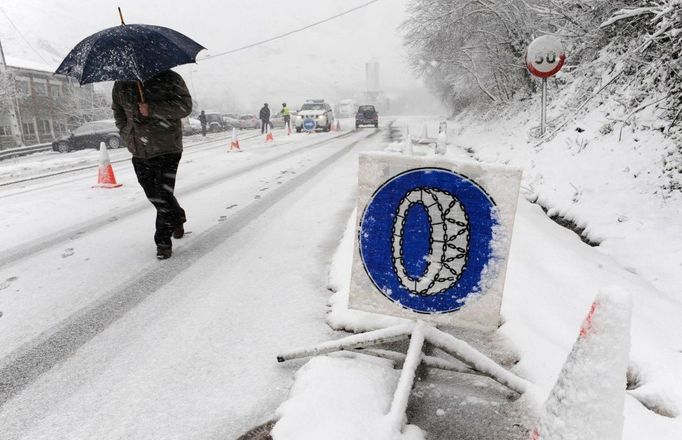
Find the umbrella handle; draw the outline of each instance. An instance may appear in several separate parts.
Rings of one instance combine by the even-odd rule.
[[[140,97],[140,99],[141,103],[145,103],[144,93],[141,82],[138,80],[136,81]]]
[[[125,25],[124,19],[122,13],[121,9],[122,8],[118,7],[118,10],[121,22],[121,25]]]

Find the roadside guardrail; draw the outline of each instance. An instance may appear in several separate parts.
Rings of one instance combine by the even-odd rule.
[[[0,161],[7,159],[13,158],[44,151],[48,151],[52,149],[52,143],[43,143],[45,144],[40,144],[23,147],[13,148],[4,150],[0,150]]]

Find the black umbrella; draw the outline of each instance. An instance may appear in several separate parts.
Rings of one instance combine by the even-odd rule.
[[[159,73],[179,65],[196,62],[196,54],[205,48],[188,37],[174,30],[159,26],[139,24],[126,25],[121,17],[122,24],[96,33],[84,39],[69,53],[55,72],[76,78],[81,85],[101,81],[123,80],[143,82]]]

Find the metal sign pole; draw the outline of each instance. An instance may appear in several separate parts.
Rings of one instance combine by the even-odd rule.
[[[544,35],[532,41],[526,52],[525,58],[526,66],[531,74],[542,79],[542,95],[540,135],[544,136],[546,131],[547,95],[547,79],[560,71],[564,64],[566,59],[566,55],[560,40],[550,35]]]
[[[542,95],[541,102],[542,100],[541,107],[541,136],[544,136],[546,129],[546,124],[547,102],[547,78],[542,78]]]

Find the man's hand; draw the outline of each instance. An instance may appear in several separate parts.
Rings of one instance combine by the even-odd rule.
[[[145,117],[149,117],[149,105],[146,103],[139,103],[139,111],[141,115]]]

